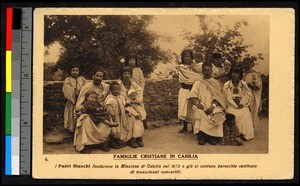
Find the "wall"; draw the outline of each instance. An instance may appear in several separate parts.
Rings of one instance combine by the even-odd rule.
[[[177,118],[177,112],[179,84],[177,79],[170,79],[166,80],[147,80],[146,83],[144,95],[144,102],[147,114],[147,121],[156,121],[160,120],[167,121]],[[45,131],[52,129],[58,125],[63,125],[63,119],[64,107],[66,103],[66,100],[63,95],[62,90],[62,81],[45,81],[44,84],[44,127]]]

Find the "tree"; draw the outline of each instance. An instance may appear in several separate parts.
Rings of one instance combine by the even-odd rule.
[[[107,15],[97,16],[51,15],[49,16],[45,16],[45,38],[44,43],[46,47],[51,46],[54,42],[58,42],[62,46],[61,53],[56,67],[67,73],[68,66],[77,61],[81,66],[81,72],[86,78],[91,78],[93,69],[97,66],[103,66],[107,71],[107,77],[113,79],[118,78],[118,74],[116,74],[121,66],[120,60],[122,56],[125,56],[131,52],[136,54],[138,58],[139,64],[143,70],[145,76],[147,76],[154,70],[156,65],[161,62],[166,64],[169,60],[169,56],[168,52],[161,50],[159,46],[156,43],[156,39],[160,36],[146,29],[152,20],[152,16],[119,16]]]
[[[237,63],[239,64],[242,60],[242,57],[251,57],[255,62],[259,59],[263,59],[261,52],[256,56],[248,54],[247,49],[253,45],[248,45],[244,44],[243,36],[240,32],[240,29],[247,26],[249,24],[244,20],[240,20],[242,21],[235,22],[232,28],[225,27],[219,22],[215,20],[222,19],[222,16],[213,17],[209,16],[201,15],[198,16],[200,24],[200,33],[198,34],[191,35],[188,33],[186,33],[185,37],[189,42],[189,47],[196,51],[199,51],[203,53],[206,61],[210,60],[213,53],[218,52],[222,54],[226,58],[234,65]]]

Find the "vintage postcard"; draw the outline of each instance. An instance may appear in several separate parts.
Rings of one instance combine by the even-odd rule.
[[[295,13],[293,9],[275,8],[36,8],[34,12],[33,55],[33,118],[32,173],[34,178],[41,179],[158,179],[171,180],[175,179],[194,180],[265,180],[294,179],[294,63]]]

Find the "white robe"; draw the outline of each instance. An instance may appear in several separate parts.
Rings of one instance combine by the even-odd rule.
[[[132,76],[131,80],[139,85],[142,89],[143,91],[145,87],[145,79],[143,73],[141,69],[137,67],[134,67],[132,70]]]
[[[133,117],[127,117],[128,127],[128,134],[127,138],[129,139],[133,137],[133,138],[142,137],[142,136],[144,132],[144,128],[143,123],[141,119],[136,119],[136,118],[132,116]],[[137,97],[136,100],[142,102],[143,102],[143,92],[142,88],[135,83],[136,82],[131,81],[131,85],[128,90],[121,81],[117,82],[121,85],[121,90],[120,95],[124,97],[126,99],[124,100],[129,100],[128,93],[130,89],[134,89],[137,93]]]
[[[194,120],[193,124],[194,130],[194,134],[196,134],[201,131],[211,136],[218,137],[223,137],[223,123],[225,120],[225,115],[224,111],[225,103],[225,99],[221,93],[221,89],[220,84],[216,81],[218,80],[210,79],[210,81],[213,81],[215,85],[219,86],[220,87],[215,87],[219,92],[219,98],[215,97],[210,89],[205,83],[206,80],[198,81],[195,83],[188,97],[189,99],[192,98],[196,98],[203,103],[204,109],[202,110],[195,107],[193,108],[194,112]],[[206,115],[204,111],[212,106],[214,100],[215,100],[220,103],[224,107],[220,106],[215,107],[213,111],[210,115]],[[223,100],[219,102],[220,98],[221,99]]]
[[[128,136],[129,125],[133,125],[134,124],[134,120],[125,114],[125,101],[124,97],[120,96],[114,96],[111,94],[107,96],[105,101],[105,105],[108,111],[109,111],[114,114],[112,115],[115,119],[115,122],[119,124],[119,126],[117,127],[112,127],[112,135],[119,139],[126,141],[128,141],[133,136]]]
[[[178,96],[178,119],[180,119],[188,122],[192,122],[192,106],[189,100],[187,99],[190,92],[190,89],[188,89],[180,88]],[[192,69],[189,65],[182,64],[178,66],[177,65],[176,69],[179,75],[179,81],[180,83],[184,83],[188,85],[192,85],[198,80],[202,78],[200,73],[197,72]]]
[[[254,72],[245,73],[244,76],[244,81],[247,83],[255,83],[255,85],[260,89],[256,90],[252,90],[251,88],[252,95],[253,95],[250,106],[251,114],[254,126],[256,126],[259,124],[259,120],[258,116],[261,105],[261,99],[262,87],[262,83],[260,75],[257,72],[253,71]]]
[[[238,85],[237,87],[239,91],[239,95],[241,99],[240,103],[244,105],[244,107],[240,109],[233,99],[233,88],[234,88],[233,84],[231,80],[229,80],[223,85],[225,95],[227,100],[227,112],[232,114],[235,115],[236,123],[239,130],[241,134],[243,134],[245,139],[249,140],[253,138],[254,138],[254,131],[253,124],[249,108],[252,98],[251,90],[250,89],[247,85],[247,83],[241,80]]]
[[[80,90],[86,83],[86,79],[82,76],[77,77],[79,78],[67,77],[64,81],[62,90],[65,98],[68,100],[65,106],[64,115],[64,127],[72,132],[74,132],[75,126],[76,124],[74,110],[77,97]]]
[[[90,90],[94,90],[97,94],[97,100],[102,104],[109,90],[109,85],[102,82],[100,86],[95,86],[92,81],[84,85],[81,89],[78,99],[76,103],[75,111],[78,117],[76,121],[76,125],[74,135],[74,145],[76,149],[76,150],[80,151],[84,149],[85,145],[94,145],[99,144],[105,142],[111,132],[111,127],[101,122],[102,123],[94,123],[90,118],[88,114],[81,113],[81,108],[83,107],[83,103],[85,99],[85,94]]]

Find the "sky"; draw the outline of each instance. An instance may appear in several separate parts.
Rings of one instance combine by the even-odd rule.
[[[231,27],[236,21],[240,21],[243,19],[248,22],[249,25],[240,29],[240,31],[244,39],[244,44],[252,44],[253,46],[248,49],[249,54],[255,55],[259,52],[263,54],[264,60],[260,60],[254,68],[257,71],[265,74],[269,74],[269,16],[244,16],[238,15],[236,16],[223,16],[221,19],[215,16],[210,17],[214,19],[220,21],[223,27]],[[197,17],[193,15],[156,15],[153,21],[148,28],[151,31],[155,32],[160,35],[172,37],[172,41],[168,42],[164,40],[158,40],[158,43],[163,50],[169,50],[179,55],[188,43],[183,37],[183,33],[189,32],[192,34],[196,34],[200,32],[199,21]],[[49,55],[45,55],[45,62],[55,62],[58,60],[59,54],[60,49],[58,44],[53,44],[49,49]],[[174,60],[170,63],[166,64],[159,64],[154,72],[150,77],[156,77],[155,73],[157,73],[160,71],[164,73],[167,68],[173,69],[177,65]]]

